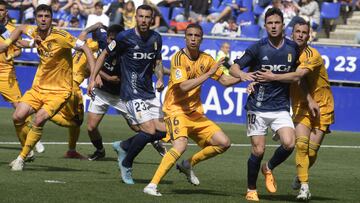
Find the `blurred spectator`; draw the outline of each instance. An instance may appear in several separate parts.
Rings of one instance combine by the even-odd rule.
[[[82,29],[83,28],[85,27],[86,19],[82,14],[81,16],[80,9],[82,8],[80,3],[78,2],[74,2],[72,6],[70,8],[70,12],[64,19],[64,27],[65,27],[69,26],[70,22],[70,20],[74,17],[78,19],[79,21],[79,25]]]
[[[237,25],[235,19],[231,17],[227,21],[219,22],[215,24],[211,31],[211,34],[216,35],[234,37],[240,37],[241,33],[241,29],[239,25]]]
[[[360,44],[360,32],[358,32],[355,36],[355,42],[358,44]]]
[[[210,5],[209,0],[184,0],[185,4],[185,13],[184,15],[186,20],[191,22],[194,23],[200,22],[206,19],[206,17],[208,14],[208,10],[210,7]]]
[[[360,9],[360,0],[356,0],[355,5],[355,10],[359,11]]]
[[[261,30],[264,30],[265,16],[266,11],[271,8],[273,7],[276,8],[281,9],[279,10],[283,11],[284,7],[281,1],[282,0],[272,0],[272,4],[267,6],[264,10],[262,14],[260,16],[258,21],[258,25],[263,29]]]
[[[352,7],[352,0],[339,0],[339,1],[341,5],[340,14],[342,17],[343,23],[346,24],[347,24],[347,20],[350,15],[350,12],[351,14],[353,8]]]
[[[35,9],[37,6],[42,4],[51,5],[52,1],[50,0],[32,0],[32,4]]]
[[[65,11],[61,9],[61,5],[59,1],[57,0],[52,0],[51,6],[53,11],[53,15],[52,22],[54,26],[58,26],[61,27],[63,26],[65,22],[64,19],[66,15]]]
[[[83,14],[81,15],[87,16],[95,12],[94,11],[95,0],[80,0],[79,5],[80,4],[81,4],[83,8],[81,12]],[[79,0],[74,0],[78,2]]]
[[[224,74],[229,75],[229,68],[230,68],[232,64],[230,60],[230,44],[228,42],[224,42],[221,46],[220,50],[217,52],[216,59],[214,60],[218,61],[222,58],[224,58],[224,62],[220,68],[223,70]]]
[[[243,7],[243,0],[223,0],[226,6],[221,12],[222,13],[213,13],[207,17],[207,21],[208,20],[215,23],[220,21],[221,20],[228,19],[226,18],[232,17],[236,18],[240,13],[247,11],[247,8]]]
[[[80,22],[78,18],[74,17],[72,17],[69,23],[68,27],[75,28],[82,28],[80,26]]]
[[[106,13],[108,15],[110,19],[110,25],[117,24],[123,24],[122,11],[123,13],[124,5],[124,0],[117,0],[113,2],[112,2],[110,6]]]
[[[290,23],[294,16],[295,17],[297,14],[297,10],[293,3],[293,0],[284,0],[283,3],[283,14],[285,27],[287,27],[289,23]]]
[[[157,4],[155,4],[159,7],[168,7],[170,8],[169,12],[169,16],[162,16],[165,18],[171,19],[173,11],[174,8],[177,7],[184,7],[183,2],[183,0],[163,0],[161,1]]]
[[[316,31],[320,23],[320,13],[319,6],[317,2],[313,0],[301,0],[301,6],[300,6],[295,2],[294,1],[294,5],[299,11],[298,16],[304,19],[305,21],[310,22],[311,29],[310,33],[311,33],[310,37],[310,41],[316,38]]]
[[[154,14],[154,19],[150,28],[150,29],[154,30],[158,32],[166,33],[169,29],[169,25],[167,25],[167,24],[163,18],[163,17],[160,12],[156,5],[154,4],[149,0],[144,0],[144,4],[150,5],[152,7]]]
[[[88,15],[87,24],[86,23],[86,28],[99,22],[103,24],[103,25],[108,27],[109,25],[109,17],[105,14],[103,12],[103,3],[101,2],[96,2],[95,5],[94,14],[92,14]]]
[[[131,1],[126,2],[124,11],[123,12],[123,16],[124,28],[125,30],[130,29],[134,27],[135,27],[136,23],[135,16],[136,15],[135,6],[134,2],[130,0]]]

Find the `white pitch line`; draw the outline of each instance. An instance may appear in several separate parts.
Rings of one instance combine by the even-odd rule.
[[[356,149],[360,149],[360,146],[350,146],[332,145],[321,145],[321,148],[339,148]],[[66,145],[69,143],[67,142],[41,142],[42,144],[47,145]],[[17,142],[0,142],[0,145],[18,145],[21,143]],[[234,143],[230,145],[234,147],[249,147],[252,145],[248,144],[234,144]],[[76,144],[81,145],[92,145],[92,143],[90,142],[79,142]],[[277,147],[280,145],[266,145],[266,147]],[[113,143],[109,142],[105,142],[104,145],[110,145]],[[197,146],[197,144],[190,143],[189,146]],[[166,143],[164,144],[170,146],[170,144]]]

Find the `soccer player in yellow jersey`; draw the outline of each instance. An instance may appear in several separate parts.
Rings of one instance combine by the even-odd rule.
[[[157,186],[161,180],[184,152],[187,146],[189,137],[195,141],[202,149],[188,159],[183,161],[177,165],[177,169],[181,172],[185,174],[189,182],[194,185],[199,185],[199,179],[194,175],[193,167],[200,162],[213,157],[226,151],[230,146],[230,140],[220,128],[212,121],[207,118],[204,114],[200,98],[201,85],[209,78],[219,81],[223,85],[228,86],[246,80],[252,80],[253,74],[244,73],[244,78],[235,78],[231,76],[223,74],[223,71],[219,67],[223,64],[223,59],[217,63],[211,56],[199,50],[203,36],[203,32],[201,26],[196,24],[191,24],[186,28],[185,35],[186,47],[177,52],[171,60],[170,78],[163,108],[165,115],[165,120],[167,131],[166,141],[171,141],[173,147],[166,153],[161,162],[150,183],[143,189],[144,193],[155,196],[162,196],[157,190]]]
[[[297,175],[292,185],[293,189],[300,189],[297,199],[302,200],[308,200],[311,196],[308,183],[308,169],[314,164],[317,157],[317,153],[322,142],[325,134],[330,132],[329,127],[334,121],[334,102],[326,69],[322,57],[316,49],[307,45],[309,38],[310,27],[308,23],[303,20],[299,20],[294,26],[293,33],[293,39],[299,46],[301,50],[301,54],[299,60],[300,64],[297,69],[296,72],[278,75],[274,75],[268,72],[259,74],[259,80],[274,80],[286,82],[296,81],[292,85],[290,93],[291,93],[293,115],[293,119],[296,129],[296,159]],[[305,91],[300,90],[305,87]],[[300,85],[297,82],[301,80]]]
[[[47,121],[56,114],[67,101],[71,95],[73,87],[72,58],[71,48],[82,49],[85,53],[91,68],[94,66],[94,60],[91,51],[84,42],[75,38],[65,31],[57,29],[51,26],[52,18],[52,11],[50,6],[41,4],[35,9],[35,14],[37,26],[31,26],[25,25],[17,27],[3,43],[0,43],[0,52],[6,50],[8,46],[18,39],[23,32],[34,39],[40,59],[40,63],[37,70],[32,87],[21,99],[13,115],[13,121],[18,134],[23,134],[27,132],[25,144],[20,154],[10,165],[13,171],[19,171],[23,170],[24,164],[24,159],[33,148],[37,141],[41,138],[43,127]],[[28,127],[24,122],[27,117],[35,113],[32,125],[28,132]]]

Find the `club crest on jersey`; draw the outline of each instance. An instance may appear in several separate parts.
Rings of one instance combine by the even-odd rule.
[[[292,60],[292,54],[290,53],[288,53],[288,62],[291,62]]]
[[[111,51],[113,51],[116,46],[116,41],[114,40],[108,45],[108,49]]]
[[[182,78],[182,74],[180,69],[176,69],[175,74],[175,78],[178,79]]]

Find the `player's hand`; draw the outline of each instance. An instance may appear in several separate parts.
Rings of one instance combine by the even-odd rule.
[[[257,75],[256,81],[263,82],[268,82],[277,80],[275,78],[275,74],[273,74],[271,70],[264,69],[260,69],[262,70],[256,72],[256,77]]]
[[[207,73],[209,77],[212,77],[216,72],[219,68],[220,67],[222,66],[225,61],[225,58],[224,57],[220,59],[216,64],[211,67]]]
[[[6,61],[11,61],[14,57],[14,55],[12,54],[10,54],[6,56]]]
[[[90,81],[87,88],[87,95],[93,100],[95,96],[95,93],[93,91],[95,88],[95,82],[94,80],[90,80]]]
[[[117,76],[109,76],[107,79],[107,81],[111,82],[109,83],[118,84],[120,82],[120,78]]]
[[[311,117],[312,116],[315,118],[319,116],[320,116],[320,109],[318,103],[312,99],[308,99],[308,107],[311,113]]]
[[[96,79],[95,77],[95,87],[102,87],[103,85],[102,79],[101,79],[100,75],[97,75]]]
[[[255,81],[256,79],[256,72],[251,72],[247,73],[247,72],[240,71],[239,76],[242,82],[247,81]]]
[[[258,82],[251,82],[247,87],[246,91],[249,95],[253,93],[255,91],[254,87],[257,83],[258,85]]]
[[[38,34],[34,39],[35,43],[36,47],[37,46],[41,43],[42,39],[41,38]]]
[[[158,92],[161,92],[164,88],[164,84],[162,79],[158,79],[156,83],[156,88]]]

